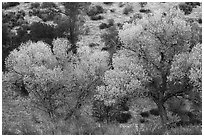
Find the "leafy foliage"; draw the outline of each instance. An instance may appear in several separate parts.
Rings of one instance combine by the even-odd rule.
[[[7,8],[16,6],[20,4],[19,2],[3,2],[2,4],[2,8],[4,9],[8,9]]]
[[[31,40],[36,42],[40,40],[42,40],[49,44],[51,44],[53,39],[55,38],[54,30],[54,26],[48,25],[44,23],[36,22],[35,22],[31,24],[30,29]],[[40,32],[38,31],[41,30]]]
[[[3,10],[2,31],[3,37],[3,63],[5,61],[5,71],[2,76],[2,120],[3,134],[82,134],[187,134],[201,134],[202,112],[202,33],[202,28],[201,24],[202,16],[202,8],[199,3],[184,3],[184,7],[181,3],[173,4],[161,4],[166,7],[162,9],[154,9],[154,5],[147,4],[148,10],[144,9],[145,3],[140,3],[142,12],[151,12],[150,14],[136,13],[130,20],[123,24],[115,18],[107,20],[107,24],[103,22],[98,28],[105,29],[96,34],[91,33],[96,30],[88,32],[89,26],[96,25],[99,21],[91,21],[84,13],[88,13],[90,17],[97,20],[104,16],[98,15],[112,9],[112,5],[102,7],[93,3],[89,8],[90,3],[51,3],[31,3],[31,7],[29,13],[23,11],[13,12]],[[96,36],[102,32],[101,42],[91,42],[87,43],[83,41]],[[129,3],[120,3],[120,6],[126,5],[131,7],[126,9],[127,14],[133,11],[134,6]],[[39,22],[29,24],[31,16],[36,16],[40,17]],[[184,13],[180,10],[183,10],[190,13]],[[85,24],[86,18],[90,21]],[[82,36],[83,42],[80,41],[82,35],[88,35]],[[114,11],[110,16],[115,15]],[[27,14],[31,14],[30,18]]]
[[[133,12],[133,7],[130,5],[128,5],[124,8],[123,13],[123,14],[127,15],[131,12]]]
[[[87,15],[90,16],[96,16],[96,15],[104,12],[104,11],[103,7],[102,7],[98,5],[94,6],[91,6],[87,12]]]

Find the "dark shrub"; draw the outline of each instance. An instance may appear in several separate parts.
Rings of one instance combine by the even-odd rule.
[[[5,23],[3,23],[2,26],[2,43],[3,45],[7,45],[8,41],[9,42],[11,37],[11,33],[9,28],[7,24]]]
[[[115,9],[110,9],[110,12],[115,12]]]
[[[202,19],[200,17],[198,20],[199,25],[200,24],[202,24]]]
[[[112,26],[108,28],[106,32],[101,35],[101,38],[103,42],[104,42],[106,47],[110,48],[111,47],[116,46],[116,49],[120,49],[121,43],[121,42],[118,36],[118,31],[116,27],[117,26]]]
[[[147,13],[145,14],[151,13],[151,10],[147,9],[140,9],[139,11],[142,13]]]
[[[123,10],[123,14],[127,15],[131,12],[133,12],[133,7],[131,5],[127,5]]]
[[[29,17],[33,16],[33,11],[29,11],[28,13]]]
[[[122,29],[123,28],[123,24],[121,23],[117,23],[117,27],[118,25],[119,29]]]
[[[95,121],[100,122],[107,121],[109,119],[108,116],[109,111],[111,110],[111,106],[106,106],[103,101],[96,100],[93,102],[92,111],[92,116],[97,120]]]
[[[192,6],[192,8],[196,8],[194,7],[199,6],[202,4],[199,2],[186,2],[184,3],[190,6]]]
[[[100,29],[104,29],[108,28],[108,25],[105,23],[101,23],[99,26]]]
[[[67,37],[67,33],[65,32],[69,32],[69,24],[66,22],[60,22],[55,28],[54,33],[56,37]]]
[[[115,104],[110,106],[106,106],[103,101],[95,100],[93,103],[92,111],[92,115],[96,120],[98,122],[105,122],[105,121],[109,123],[112,122],[125,123],[129,122],[127,121],[132,118],[131,114],[127,111],[124,111],[127,110],[129,110],[129,106],[128,109],[126,108],[127,106],[125,105],[127,105],[124,101],[123,103],[119,102]],[[125,110],[123,109],[125,108]]]
[[[47,8],[57,8],[56,4],[52,2],[43,2],[41,6],[41,8],[44,8],[42,9]]]
[[[140,115],[145,118],[149,117],[149,112],[147,111],[143,112],[141,112]]]
[[[89,47],[95,47],[100,45],[97,43],[91,43],[90,42]]]
[[[29,26],[24,24],[21,24],[21,27],[17,29],[17,35],[15,37],[15,43],[20,45],[20,43],[28,41],[30,39],[30,35],[28,34]]]
[[[52,41],[55,37],[54,31],[54,27],[50,25],[44,24],[46,23],[35,22],[33,23],[32,23],[30,27],[30,31],[31,39],[34,41],[38,41],[42,40],[51,45],[52,43]]]
[[[91,20],[100,20],[104,19],[104,17],[100,15],[94,15],[96,16],[91,16]]]
[[[149,111],[151,115],[158,116],[159,116],[159,110],[157,109],[152,109]]]
[[[191,13],[192,11],[192,6],[189,5],[185,3],[183,3],[179,4],[179,6],[180,10],[184,11],[184,14],[187,15]]]
[[[87,15],[89,16],[93,16],[104,12],[104,10],[102,6],[97,5],[92,7],[87,11]]]
[[[119,2],[118,5],[119,7],[123,7],[125,5],[124,2]]]
[[[200,6],[200,2],[186,2],[184,3],[180,3],[179,6],[180,10],[184,11],[184,14],[187,15],[191,13],[193,8],[197,8],[195,7]]]
[[[141,8],[145,7],[146,4],[147,6],[147,2],[139,2],[139,3],[141,7]]]
[[[7,9],[7,8],[16,6],[20,4],[19,2],[3,2],[2,5],[2,9]]]
[[[110,27],[114,25],[114,19],[108,19],[107,23],[108,21],[108,26]]]
[[[142,14],[140,13],[135,13],[133,16],[134,19],[142,19]]]
[[[38,2],[32,2],[31,5],[30,9],[31,7],[31,9],[35,8],[39,8],[40,7],[40,3]]]
[[[32,15],[35,16],[41,17],[39,16],[42,14],[40,10],[41,9],[33,9],[32,11]]]
[[[114,3],[112,2],[102,2],[107,5],[112,5]]]
[[[130,113],[126,113],[122,112],[124,113],[118,113],[120,114],[116,115],[116,118],[117,122],[122,123],[127,123],[129,119],[133,118],[132,117]]]
[[[148,121],[149,120],[141,119],[138,121],[141,123],[147,123]]]

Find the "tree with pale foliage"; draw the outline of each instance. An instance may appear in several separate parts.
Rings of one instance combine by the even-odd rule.
[[[74,115],[76,115],[76,112],[84,105],[84,101],[89,97],[93,95],[95,90],[96,85],[101,82],[101,78],[103,74],[108,67],[107,62],[108,54],[99,50],[93,51],[87,46],[83,46],[78,49],[78,53],[75,55],[72,53],[66,53],[67,49],[71,45],[67,39],[61,38],[53,40],[53,53],[51,50],[50,46],[40,41],[36,43],[30,41],[21,45],[18,50],[12,51],[6,60],[6,66],[8,70],[4,75],[3,82],[9,84],[12,88],[16,83],[20,83],[20,87],[24,86],[28,93],[27,98],[30,107],[42,112],[47,115],[53,121],[61,119],[67,120]],[[12,90],[7,90],[4,92],[6,96]]]
[[[125,96],[133,96],[140,92],[148,91],[151,99],[153,100],[158,107],[162,125],[165,128],[168,121],[166,106],[165,108],[166,101],[176,96],[181,96],[183,97],[195,92],[193,86],[200,91],[201,81],[201,44],[196,45],[189,54],[190,43],[192,35],[191,26],[185,21],[184,16],[180,11],[175,8],[171,8],[167,10],[165,15],[159,11],[151,15],[136,22],[136,24],[125,24],[118,34],[123,43],[122,48],[124,49],[114,54],[113,63],[114,70],[106,71],[104,77],[104,85],[97,88],[98,95],[96,97],[105,101],[108,105],[115,102],[118,98]]]

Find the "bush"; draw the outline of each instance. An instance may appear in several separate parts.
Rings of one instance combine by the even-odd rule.
[[[139,2],[139,3],[141,7],[141,8],[145,7],[146,4],[147,6],[147,2]]]
[[[97,43],[91,43],[90,42],[89,47],[95,47],[100,45]]]
[[[19,2],[3,2],[2,5],[2,9],[5,9],[16,6],[20,4]]]
[[[129,111],[129,107],[127,106],[126,102],[121,101],[115,104],[110,106],[106,106],[103,101],[95,100],[93,103],[92,112],[92,116],[95,118],[97,122],[106,122],[110,123],[114,122],[123,123],[127,123],[129,119],[133,118],[132,117],[130,113],[127,111]]]
[[[41,8],[44,8],[42,9],[47,8],[57,8],[56,4],[52,2],[43,2],[41,6]]]
[[[107,5],[112,5],[114,3],[112,2],[102,2]]]
[[[151,115],[158,116],[159,116],[159,110],[157,109],[152,109],[149,111]]]
[[[199,25],[200,24],[202,24],[202,19],[200,17],[198,20]]]
[[[91,16],[91,20],[100,20],[104,19],[104,17],[100,15],[94,15],[96,16]]]
[[[107,23],[108,21],[108,24],[109,28],[110,27],[114,25],[115,21],[114,23],[114,19],[108,19]]]
[[[185,16],[186,15],[191,14],[191,13],[194,7],[195,8],[198,6],[200,6],[200,2],[186,2],[184,3],[180,3],[179,6],[180,10],[184,11]]]
[[[104,12],[104,10],[102,6],[96,5],[97,6],[93,6],[87,11],[87,15],[90,16],[95,16],[96,15]]]
[[[108,28],[106,33],[102,34],[101,37],[102,41],[104,42],[106,47],[111,47],[116,46],[116,49],[120,49],[121,44],[122,44],[118,36],[118,31],[116,27],[117,26],[112,26]]]
[[[118,5],[119,7],[123,7],[125,5],[124,2],[119,2]]]
[[[110,12],[113,12],[111,13],[115,12],[115,9],[110,9]]]
[[[123,13],[123,14],[127,15],[131,12],[133,12],[133,7],[130,5],[128,5],[124,8]]]
[[[35,8],[39,8],[40,7],[40,3],[38,2],[32,2],[31,5],[30,9],[31,7],[31,9]]]
[[[147,123],[149,121],[145,119],[140,119],[139,122],[142,123]]]
[[[141,112],[140,115],[145,118],[149,117],[149,112],[147,111],[143,112]]]
[[[104,29],[108,28],[108,24],[104,23],[101,23],[99,26],[100,29]]]
[[[119,29],[122,29],[123,28],[123,24],[121,23],[117,23],[117,27],[118,25]]]
[[[179,3],[179,9],[185,12],[183,13],[186,15],[187,15],[191,13],[192,11],[192,6],[189,5],[185,3],[181,3],[180,5]]]
[[[35,16],[36,16],[40,17],[42,13],[41,13],[40,9],[33,9],[32,11],[32,15]]]
[[[38,22],[35,22],[31,24],[30,29],[31,40],[36,41],[34,42],[42,40],[51,45],[52,43],[52,41],[55,37],[54,31],[54,27],[53,26]]]
[[[147,9],[140,9],[139,11],[142,13],[147,13],[145,14],[151,13],[151,10]]]

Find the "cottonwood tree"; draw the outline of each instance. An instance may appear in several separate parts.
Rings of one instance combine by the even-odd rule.
[[[165,17],[161,12],[155,12],[155,14],[139,21],[135,24],[125,24],[119,34],[120,39],[125,44],[121,45],[123,49],[114,55],[113,62],[114,70],[106,71],[104,77],[105,85],[97,87],[98,94],[96,97],[107,102],[107,105],[114,103],[120,97],[129,95],[132,96],[140,92],[148,90],[150,97],[157,105],[163,127],[166,128],[167,120],[167,111],[165,105],[166,101],[175,96],[183,96],[192,92],[192,85],[195,85],[198,79],[202,80],[193,73],[202,71],[200,65],[193,65],[194,63],[189,60],[197,60],[198,56],[200,57],[201,53],[199,55],[195,55],[196,49],[189,53],[190,42],[192,34],[191,27],[184,19],[184,15],[179,11],[173,8],[166,11]],[[195,56],[192,59],[191,55]],[[201,71],[196,71],[195,68]],[[198,64],[201,63],[200,59]],[[193,78],[194,75],[197,78]]]
[[[60,118],[66,120],[75,115],[77,111],[82,107],[86,98],[91,96],[94,92],[95,87],[100,83],[100,79],[104,72],[107,68],[107,60],[108,56],[106,52],[102,52],[99,50],[93,51],[87,46],[83,46],[77,50],[79,51],[77,55],[73,55],[73,53],[66,53],[67,50],[71,45],[67,39],[61,39],[53,40],[53,52],[48,44],[41,42],[34,43],[30,41],[21,45],[18,50],[12,51],[6,60],[6,66],[8,70],[6,82],[12,84],[16,81],[21,81],[27,87],[25,87],[29,94],[27,99],[30,100],[30,106],[37,109],[37,110],[42,111],[48,115],[52,121],[56,121]]]
[[[67,38],[68,38],[71,44],[71,48],[68,50],[70,50],[75,54],[77,52],[77,48],[76,44],[78,39],[81,32],[80,32],[83,25],[85,21],[85,19],[83,19],[83,11],[85,11],[90,3],[82,2],[63,2],[62,5],[64,5],[64,10],[65,10],[63,14],[65,14],[66,15],[68,19],[67,22],[63,25],[62,23],[61,25],[69,28],[64,28],[69,34]]]

